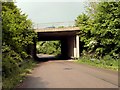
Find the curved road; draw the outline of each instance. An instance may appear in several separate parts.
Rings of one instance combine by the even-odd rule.
[[[38,64],[38,65],[32,72],[32,74],[28,75],[25,81],[23,83],[22,82],[18,88],[118,88],[118,72],[108,70],[100,69],[90,66],[82,64],[79,64],[71,61],[57,60],[52,60],[54,61],[49,61]]]

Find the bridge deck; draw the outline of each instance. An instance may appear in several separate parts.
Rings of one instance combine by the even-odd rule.
[[[47,28],[39,29],[35,29],[35,32],[53,32],[66,31],[79,31],[80,30],[79,27],[66,27],[62,28]]]

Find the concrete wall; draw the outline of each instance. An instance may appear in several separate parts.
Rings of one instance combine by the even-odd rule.
[[[69,37],[68,40],[68,54],[70,58],[74,58],[74,48],[75,44],[74,46],[75,42],[75,36],[71,36],[73,37]]]
[[[70,58],[74,59],[72,58],[79,58],[80,54],[79,53],[79,36],[77,35],[75,36],[67,37],[61,40],[61,49],[62,57]]]
[[[79,58],[80,54],[79,53],[79,37],[80,36],[76,35],[71,37],[68,45],[69,49],[69,53],[68,51],[70,57],[73,58]]]
[[[79,50],[80,52],[79,45],[79,41],[80,43],[79,38],[79,36],[77,34],[75,39],[76,41],[76,58],[79,58],[80,57],[80,53]]]

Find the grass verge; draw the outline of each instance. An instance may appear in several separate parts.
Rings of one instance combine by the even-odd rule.
[[[80,63],[89,65],[94,66],[100,68],[108,69],[116,71],[118,71],[118,67],[119,69],[118,64],[119,59],[113,59],[109,60],[105,59],[97,59],[91,58],[93,59],[83,57],[78,60],[75,60],[76,63]]]

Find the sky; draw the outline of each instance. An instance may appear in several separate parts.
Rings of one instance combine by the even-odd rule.
[[[67,2],[60,2],[62,1],[57,2],[53,1],[55,2],[50,1],[52,2],[48,2],[48,0],[44,0],[44,2],[35,0],[34,2],[30,0],[29,1],[25,0],[24,1],[22,0],[17,0],[17,2],[15,3],[18,7],[19,8],[20,8],[22,12],[28,15],[28,18],[32,20],[32,22],[36,23],[34,24],[43,23],[59,22],[67,22],[65,23],[69,22],[70,24],[70,22],[75,20],[78,15],[80,15],[80,14],[85,12],[85,8],[86,4],[85,2],[72,2],[74,1],[70,2],[66,1]]]

